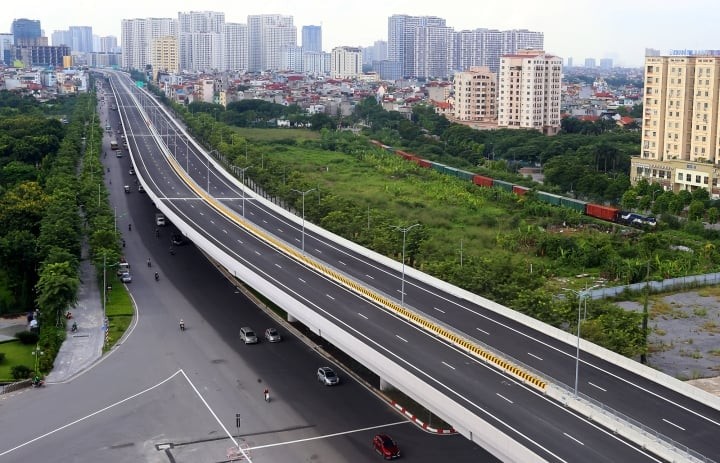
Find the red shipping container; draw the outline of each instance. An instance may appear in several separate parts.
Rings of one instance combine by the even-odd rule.
[[[491,178],[478,175],[473,176],[473,183],[480,186],[488,187],[492,187],[493,183],[493,179]]]
[[[529,188],[517,185],[513,185],[512,191],[516,194],[516,195],[521,196],[525,195],[529,190]]]
[[[619,211],[619,209],[611,207],[599,205],[588,203],[586,206],[586,215],[609,221],[616,221]]]
[[[431,168],[431,163],[425,159],[417,158],[416,161],[417,165],[424,168]]]

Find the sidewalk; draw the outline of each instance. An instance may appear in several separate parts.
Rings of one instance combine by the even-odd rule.
[[[105,337],[105,333],[103,329],[104,321],[100,291],[98,287],[96,271],[89,258],[89,247],[85,238],[82,244],[80,271],[80,283],[77,306],[70,309],[73,316],[72,320],[67,320],[67,338],[63,343],[56,358],[52,372],[47,375],[46,379],[47,383],[57,383],[66,381],[90,366],[101,357]],[[73,320],[78,324],[78,330],[74,333],[70,330]]]

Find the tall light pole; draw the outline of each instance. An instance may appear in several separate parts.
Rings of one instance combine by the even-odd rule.
[[[237,168],[240,170],[241,174],[241,181],[243,185],[242,198],[242,216],[244,219],[245,215],[245,198],[246,194],[244,190],[245,184],[244,179],[245,175],[245,171],[252,167],[251,165],[250,165],[243,168]]]
[[[406,236],[408,231],[415,227],[420,226],[420,224],[418,223],[407,227],[392,226],[393,228],[402,232],[403,233],[402,254],[402,265],[401,288],[401,306],[405,307],[404,306],[404,297],[405,293],[404,289],[405,285],[405,254]]]
[[[304,254],[305,232],[305,195],[315,190],[314,188],[303,191],[292,189],[292,191],[296,192],[302,195],[302,245],[301,249]]]
[[[581,318],[582,304],[584,299],[586,305],[587,290],[581,291],[577,291],[567,288],[563,288],[574,293],[578,298],[578,311],[576,339],[577,339],[576,346],[575,372],[574,387],[574,394],[577,398],[578,390],[579,366],[580,340]]]
[[[43,355],[45,353],[39,349],[39,344],[36,343],[36,349],[32,351],[32,355],[34,355],[35,359],[35,376],[40,377],[39,366],[39,356]]]
[[[207,191],[209,195],[210,193],[210,159],[206,160],[207,174]],[[214,149],[209,152],[211,156],[213,152],[217,153],[217,154],[219,158],[220,153],[215,149]]]

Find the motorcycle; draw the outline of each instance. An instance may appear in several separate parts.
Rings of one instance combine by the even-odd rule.
[[[75,321],[72,325],[71,330],[72,332],[76,332],[78,329],[77,323]]]
[[[183,320],[181,320],[179,324],[180,329],[181,331],[185,331],[185,325]]]
[[[158,272],[155,272],[154,277],[156,281],[159,281],[159,276]]]
[[[32,382],[32,387],[35,388],[43,387],[45,385],[45,381],[41,379],[37,378],[34,378]]]

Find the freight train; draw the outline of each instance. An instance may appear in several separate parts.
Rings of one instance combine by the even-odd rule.
[[[522,196],[530,191],[534,192],[535,196],[539,201],[554,205],[571,209],[591,217],[620,224],[643,228],[654,228],[657,224],[655,217],[625,211],[609,206],[595,204],[534,189],[470,172],[433,161],[427,160],[384,144],[376,140],[371,140],[372,144],[384,150],[395,154],[416,164],[420,167],[434,170],[444,174],[456,177],[482,187],[495,188]]]

